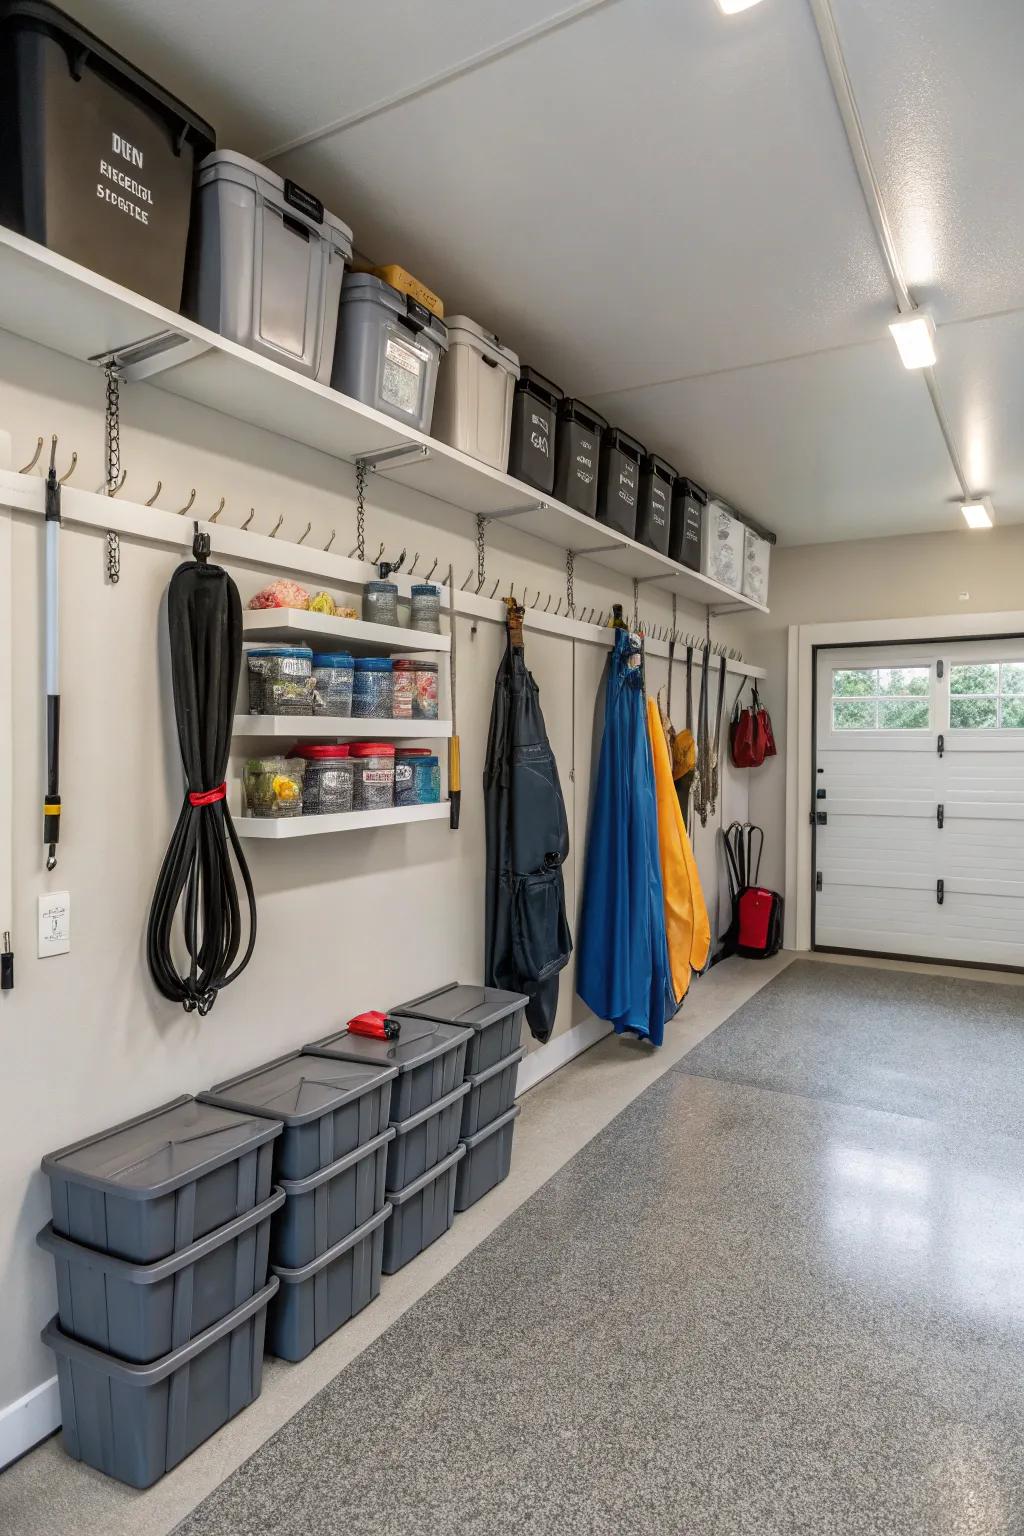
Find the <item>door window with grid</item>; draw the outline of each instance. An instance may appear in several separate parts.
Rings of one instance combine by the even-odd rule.
[[[950,668],[950,729],[990,729],[995,730],[1024,729],[1024,662],[993,661],[970,664],[953,664]]]
[[[832,727],[835,732],[926,731],[931,728],[931,669],[925,666],[832,669]]]

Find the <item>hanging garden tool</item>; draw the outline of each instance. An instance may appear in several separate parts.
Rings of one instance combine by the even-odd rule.
[[[168,619],[174,709],[186,783],[182,806],[160,871],[149,919],[147,941],[148,962],[155,984],[163,996],[202,1016],[209,1012],[220,990],[239,976],[252,955],[256,934],[256,908],[252,882],[226,801],[226,774],[242,655],[241,604],[237,588],[225,570],[208,563],[210,540],[195,524],[192,561],[177,567],[168,590]],[[189,968],[181,975],[172,951],[172,927],[180,904]],[[248,941],[241,959],[236,962],[243,940],[241,908],[232,856],[247,897]]]
[[[456,663],[457,641],[454,593],[453,568],[450,564],[448,575],[450,645],[450,681],[452,732],[448,748],[448,780],[450,815],[450,830],[458,830],[460,821],[461,791],[461,769],[460,742],[457,732],[457,670]]]
[[[706,644],[703,648],[697,718],[696,757],[693,785],[693,803],[703,828],[707,826],[711,784],[709,710],[708,698],[709,688],[709,671],[710,655],[709,648]]]
[[[720,657],[714,732],[711,742],[710,769],[711,773],[708,801],[709,814],[714,815],[720,787],[720,765],[724,700],[726,687],[727,659],[724,651]]]
[[[61,800],[59,789],[60,696],[59,667],[61,484],[56,475],[55,462],[57,435],[53,435],[45,487],[45,524],[46,534],[45,557],[46,580],[45,653],[46,726],[47,736],[47,788],[44,803],[44,843],[47,847],[46,869],[51,872],[57,865],[56,849],[60,833]]]
[[[688,644],[686,650],[686,699],[685,726],[683,730],[675,734],[671,745],[672,759],[672,770],[685,828],[689,830],[690,807],[697,757],[696,743],[693,731],[693,694],[692,690],[693,644]]]

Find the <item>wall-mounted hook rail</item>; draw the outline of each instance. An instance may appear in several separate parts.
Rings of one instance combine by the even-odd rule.
[[[23,474],[28,474],[33,470],[39,459],[43,448],[44,439],[41,435],[37,440],[36,448],[31,459],[19,472]]]

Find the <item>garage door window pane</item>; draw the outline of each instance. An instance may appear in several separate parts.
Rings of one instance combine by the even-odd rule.
[[[1001,692],[1005,695],[1019,695],[1024,694],[1024,663],[1015,662],[1011,663],[1003,663],[1001,667]]]
[[[876,683],[877,675],[875,670],[860,669],[856,670],[838,670],[833,672],[833,697],[873,696],[876,692]]]
[[[874,699],[838,699],[833,702],[833,726],[836,731],[871,730],[876,729],[876,704]]]
[[[1024,697],[1003,698],[1001,705],[1001,724],[1004,729],[1024,729]]]
[[[881,730],[926,730],[929,725],[929,706],[927,700],[910,698],[880,700],[878,725]]]
[[[950,670],[950,692],[955,695],[972,695],[997,694],[999,669],[997,664],[953,665]]]
[[[924,666],[914,668],[879,668],[878,673],[878,693],[882,696],[910,696],[925,697],[929,694],[930,678],[930,670]]]
[[[950,724],[952,729],[987,729],[996,727],[997,719],[997,699],[993,697],[957,697],[950,700]]]

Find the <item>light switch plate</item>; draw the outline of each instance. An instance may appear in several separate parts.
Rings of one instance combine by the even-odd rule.
[[[38,898],[38,957],[45,958],[70,952],[70,896],[67,891],[46,893]]]

